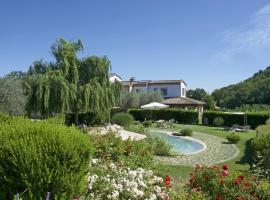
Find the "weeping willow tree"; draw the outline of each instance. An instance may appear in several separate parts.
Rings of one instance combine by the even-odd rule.
[[[78,114],[82,112],[92,111],[97,112],[103,112],[108,113],[110,108],[119,103],[121,90],[121,83],[117,82],[113,83],[109,81],[108,73],[111,68],[111,64],[107,57],[102,57],[92,56],[81,59],[77,58],[77,53],[83,49],[81,41],[73,42],[69,42],[63,39],[58,39],[52,46],[52,55],[56,58],[56,63],[45,63],[42,61],[35,62],[29,69],[29,78],[26,86],[28,93],[28,100],[27,109],[30,113],[34,112],[35,113],[39,112],[46,118],[54,113],[75,112],[75,120],[78,124]]]

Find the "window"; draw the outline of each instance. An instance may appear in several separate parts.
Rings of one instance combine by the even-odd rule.
[[[139,88],[138,88],[136,89],[136,93],[138,93],[142,90]]]
[[[185,92],[185,88],[182,88],[182,97],[185,97],[186,96]]]
[[[161,88],[160,91],[161,89],[161,93],[163,96],[167,96],[167,88]]]

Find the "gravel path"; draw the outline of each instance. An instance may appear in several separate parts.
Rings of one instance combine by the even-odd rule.
[[[208,134],[201,133],[197,132],[196,131],[193,135],[194,138],[200,140],[206,144],[207,148],[203,151],[199,153],[170,157],[157,157],[158,160],[167,164],[178,165],[191,165],[193,166],[197,164],[210,165],[211,165],[230,160],[236,157],[239,153],[239,149],[233,144],[229,144],[226,139]]]

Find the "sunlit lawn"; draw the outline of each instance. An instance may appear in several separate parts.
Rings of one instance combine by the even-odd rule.
[[[241,140],[239,142],[236,146],[238,147],[240,151],[239,155],[235,158],[231,160],[226,162],[229,166],[231,172],[237,170],[244,171],[249,169],[251,161],[252,161],[252,151],[250,146],[250,142],[252,138],[256,135],[255,131],[249,131],[251,132],[236,133],[241,136]],[[172,176],[174,182],[180,182],[180,180],[182,180],[181,182],[186,181],[189,177],[190,172],[192,171],[192,167],[188,166],[172,165],[167,164],[165,165],[161,164],[159,167],[162,172]],[[213,127],[204,126],[196,125],[181,125],[177,124],[174,131],[178,131],[187,126],[193,129],[193,131],[208,134],[214,135],[220,137],[227,138],[225,137],[231,133],[231,132],[220,129]],[[222,166],[225,163],[219,163],[218,165]]]

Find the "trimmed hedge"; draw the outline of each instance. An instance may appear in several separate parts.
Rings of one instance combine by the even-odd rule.
[[[127,111],[137,120],[142,122],[146,120],[168,120],[173,119],[177,121],[179,123],[193,124],[197,124],[198,122],[198,112],[196,111],[184,110],[180,109],[176,109],[156,110],[147,110],[135,109],[131,109]]]
[[[235,124],[242,125],[244,125],[244,115],[234,114],[221,112],[209,111],[205,111],[203,115],[203,122],[208,121],[208,124],[206,125],[213,125],[214,119],[218,117],[220,117],[224,119],[224,126],[231,126]],[[247,113],[247,125],[250,125],[253,129],[261,125],[265,124],[268,119],[269,119],[270,115],[269,113]]]
[[[80,113],[78,116],[78,123],[80,124],[84,124],[88,126],[99,125],[105,122],[106,120],[106,114],[104,113],[87,112],[85,113]],[[69,125],[75,124],[75,114],[73,113],[67,113],[65,116],[65,124]]]

